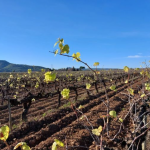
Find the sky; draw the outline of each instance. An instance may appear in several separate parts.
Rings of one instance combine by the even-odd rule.
[[[64,43],[69,45],[70,49],[69,55],[72,55],[73,53],[80,52],[81,56],[81,60],[85,62],[92,67],[94,62],[100,62],[99,68],[122,68],[125,66],[132,68],[140,67],[141,63],[150,60],[150,0],[71,0],[0,0],[0,60],[6,60],[12,63],[19,64],[36,65],[45,67],[58,69],[59,68],[86,66],[70,58],[62,56],[56,56],[48,51],[53,51],[58,48],[53,47],[58,38],[64,38]]]

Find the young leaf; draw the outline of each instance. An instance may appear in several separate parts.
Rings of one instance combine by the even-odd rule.
[[[0,140],[6,141],[9,135],[9,127],[6,125],[5,125],[1,127],[0,130]]]
[[[81,60],[80,57],[80,53],[78,52],[75,54],[74,52],[72,56],[74,61],[75,58],[77,62]]]
[[[126,72],[130,71],[129,70],[129,69],[126,65],[124,68],[125,73]]]
[[[99,136],[102,131],[102,126],[100,126],[96,129],[93,129],[92,132],[93,134]]]
[[[96,62],[92,65],[95,66],[99,66],[99,62]]]
[[[115,118],[116,116],[116,111],[111,111],[110,110],[109,115]]]
[[[69,52],[69,45],[64,45],[64,47],[62,49],[61,54],[66,53],[68,54]]]
[[[56,73],[48,72],[47,72],[43,75],[45,75],[45,81],[47,82],[54,81],[56,78]]]
[[[116,87],[117,86],[113,85],[109,88],[112,90],[116,91]]]
[[[145,73],[143,69],[140,73],[142,75],[146,74]]]
[[[52,150],[57,150],[57,144],[58,143],[54,142],[53,141]]]
[[[63,44],[61,43],[59,43],[59,47],[61,51],[63,48]]]
[[[21,146],[22,150],[30,150],[30,147],[26,144],[25,144]]]
[[[80,53],[78,51],[76,54],[77,59],[78,58],[80,57]]]
[[[54,48],[59,42],[58,40],[54,45]]]
[[[140,96],[142,98],[147,95],[143,94]]]
[[[80,109],[84,108],[85,107],[81,105],[77,108]]]
[[[84,117],[84,115],[83,115],[80,117],[81,121]]]
[[[123,120],[122,117],[121,119],[120,117],[119,120],[122,124]]]
[[[31,74],[32,70],[30,69],[28,69],[28,74]]]
[[[134,90],[132,88],[128,88],[127,91],[132,95],[134,95]]]
[[[64,143],[57,139],[54,139],[54,140],[58,146],[63,147],[64,147]]]
[[[91,85],[92,84],[86,83],[86,89],[90,89]]]
[[[53,53],[56,55],[58,54],[58,49]]]
[[[62,92],[61,90],[61,95],[64,97],[62,98],[69,99],[69,96],[70,90],[66,88],[65,89],[64,88]]]

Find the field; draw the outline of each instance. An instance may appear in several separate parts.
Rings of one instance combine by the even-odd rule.
[[[4,125],[10,126],[11,131],[7,140],[8,145],[10,145],[10,149],[13,149],[16,144],[20,142],[26,142],[29,147],[33,150],[51,150],[54,140],[57,139],[63,142],[65,146],[63,147],[58,147],[59,150],[100,150],[98,149],[113,150],[142,149],[144,145],[148,149],[149,142],[145,138],[147,135],[149,128],[149,120],[147,117],[149,114],[149,92],[145,88],[145,83],[149,83],[149,79],[147,76],[141,75],[140,71],[136,71],[132,70],[127,73],[122,70],[109,71],[101,71],[101,73],[97,75],[98,79],[91,73],[85,71],[77,72],[58,72],[55,80],[51,82],[44,82],[44,73],[23,74],[11,74],[7,79],[5,74],[1,74],[0,85],[0,100],[2,100],[0,107],[0,127]],[[64,88],[70,89],[69,98],[65,98],[61,92]],[[2,141],[0,141],[0,150],[7,150],[6,144]],[[93,129],[97,129],[101,126],[103,131],[99,131],[98,135],[93,133]],[[9,103],[11,107],[11,120],[9,121]],[[108,112],[112,111],[116,113],[115,117]]]

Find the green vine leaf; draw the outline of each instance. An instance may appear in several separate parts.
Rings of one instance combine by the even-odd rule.
[[[64,45],[64,47],[62,49],[61,54],[67,53],[68,55],[69,51],[69,45]]]
[[[61,43],[59,43],[59,47],[61,51],[63,48],[63,44]]]
[[[101,133],[103,128],[101,127],[103,126],[99,126],[97,129],[93,129],[92,132],[94,135],[100,136]]]
[[[134,90],[132,88],[128,88],[127,91],[132,95],[134,95]]]
[[[147,95],[143,94],[140,96],[142,98],[146,96]]]
[[[129,72],[129,67],[125,66],[124,69],[125,72]]]
[[[62,39],[58,38],[58,41],[54,44],[54,48],[58,43],[62,43],[63,45],[64,41],[62,37]]]
[[[116,91],[116,85],[112,85],[110,88],[111,90]]]
[[[45,80],[46,82],[55,81],[56,77],[56,73],[48,72],[47,72],[43,75],[45,75]]]
[[[28,74],[31,74],[32,70],[30,69],[28,69]]]
[[[5,125],[1,127],[0,130],[0,140],[6,141],[9,135],[9,127],[6,125]]]
[[[54,54],[57,55],[58,54],[58,50],[59,49],[55,50]]]
[[[57,139],[54,139],[54,140],[58,146],[63,147],[64,147],[64,143]]]
[[[80,109],[84,108],[85,107],[81,105],[77,108]]]
[[[57,150],[57,143],[55,142],[53,142],[52,146],[52,150]]]
[[[70,90],[66,88],[65,89],[64,88],[62,92],[61,90],[61,95],[64,97],[62,98],[69,99],[69,96]]]
[[[52,150],[57,150],[57,146],[62,147],[64,147],[64,143],[57,139],[54,139],[53,145],[52,146]]]
[[[95,66],[99,66],[99,62],[96,62],[92,65]]]
[[[90,89],[91,85],[92,84],[86,83],[86,89]]]
[[[75,54],[74,52],[72,56],[74,61],[75,58],[78,63],[81,59],[80,58],[80,53],[78,52]]]
[[[109,112],[109,115],[115,118],[116,116],[116,111],[113,110]]]
[[[123,120],[122,117],[121,119],[120,117],[119,120],[122,124]]]

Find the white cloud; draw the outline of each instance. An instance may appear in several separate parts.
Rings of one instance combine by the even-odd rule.
[[[129,56],[126,58],[138,58],[143,57],[139,55],[135,55],[133,56]]]

